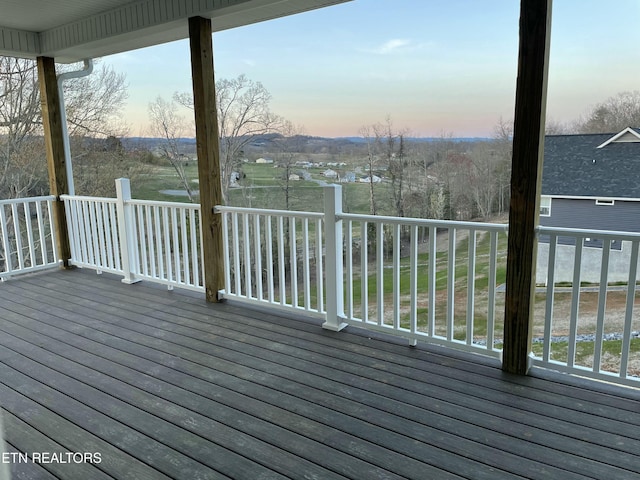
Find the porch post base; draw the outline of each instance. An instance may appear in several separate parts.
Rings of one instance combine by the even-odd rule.
[[[338,332],[348,326],[348,323],[338,323],[327,321],[322,324],[322,328],[328,330]]]

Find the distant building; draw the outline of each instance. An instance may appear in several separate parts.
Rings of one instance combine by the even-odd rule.
[[[344,183],[352,183],[356,181],[356,176],[355,172],[346,172],[343,174],[339,175],[339,182]]]
[[[361,177],[359,180],[360,183],[379,183],[383,180],[381,178],[375,175],[370,176],[372,177],[367,176],[365,177]]]
[[[263,157],[256,159],[255,163],[260,164],[270,164],[274,163],[272,159],[262,158]]]
[[[298,174],[292,173],[291,173],[288,178],[291,181],[298,181],[300,180],[300,176]]]
[[[334,170],[330,169],[328,169],[323,172],[323,176],[327,178],[336,178],[338,177],[338,173]]]

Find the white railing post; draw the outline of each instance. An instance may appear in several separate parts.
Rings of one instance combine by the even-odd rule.
[[[125,178],[120,178],[116,180],[116,191],[117,197],[116,210],[118,222],[118,232],[122,266],[124,276],[122,283],[132,284],[141,280],[135,278],[135,273],[132,268],[135,264],[135,248],[134,244],[131,208],[130,202],[131,198],[131,192],[129,179]]]
[[[336,331],[341,330],[348,325],[340,320],[344,319],[343,270],[343,242],[342,221],[340,217],[342,213],[342,194],[340,185],[329,185],[324,187],[324,213],[326,244],[326,319],[322,326],[326,329]]]

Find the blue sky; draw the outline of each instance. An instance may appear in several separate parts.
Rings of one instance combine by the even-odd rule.
[[[391,118],[396,127],[409,130],[414,136],[491,136],[497,120],[513,118],[517,63],[519,0],[355,0],[349,3],[214,34],[214,62],[216,78],[232,78],[242,74],[262,83],[272,95],[271,108],[313,136],[356,136],[361,127]],[[640,40],[640,0],[554,0],[548,107],[548,116],[559,122],[570,122],[595,104],[621,91],[640,89],[640,64],[637,51]],[[174,92],[191,90],[188,41],[181,41],[109,57],[102,60],[127,75],[130,96],[125,115],[133,136],[147,134],[147,105],[159,95],[169,99]]]

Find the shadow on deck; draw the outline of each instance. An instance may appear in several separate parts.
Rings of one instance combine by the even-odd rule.
[[[640,476],[640,392],[539,370],[526,378],[504,374],[494,360],[426,345],[411,348],[395,339],[373,336],[350,327],[339,333],[323,331],[317,322],[281,317],[228,304],[208,305],[200,296],[142,284],[124,285],[115,277],[77,270],[26,276],[0,284],[0,395],[8,454],[14,479],[210,479],[341,478],[364,479],[492,479],[510,478],[557,479],[631,479]],[[65,452],[91,454],[85,460]],[[58,459],[42,455],[60,452]]]

